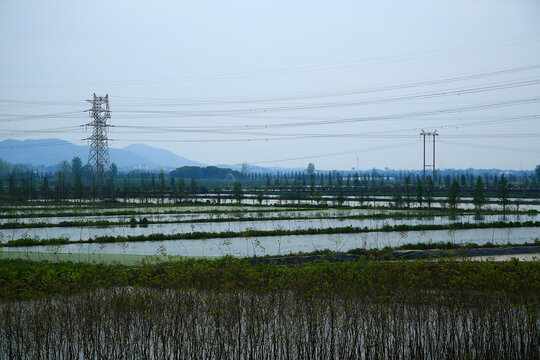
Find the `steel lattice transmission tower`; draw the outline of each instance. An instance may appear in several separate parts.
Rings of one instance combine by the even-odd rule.
[[[432,132],[427,132],[423,130],[420,134],[423,138],[423,178],[425,178],[426,172],[426,168],[430,166],[433,170],[433,181],[435,181],[435,147],[436,137],[439,136],[439,135],[436,130]],[[426,164],[426,136],[428,136],[428,142],[430,137],[433,137],[433,151],[432,164]]]
[[[94,92],[92,100],[86,100],[92,104],[92,108],[88,111],[93,120],[91,123],[85,125],[93,127],[92,136],[86,140],[90,140],[90,148],[89,152],[88,163],[91,167],[95,186],[97,187],[98,194],[102,194],[105,177],[105,173],[110,170],[110,166],[107,134],[109,125],[107,123],[107,119],[110,119],[110,111],[108,98],[108,94],[103,97],[101,96],[97,96]]]

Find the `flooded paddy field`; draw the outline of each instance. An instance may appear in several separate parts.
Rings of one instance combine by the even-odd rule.
[[[369,249],[374,248],[394,247],[406,244],[449,242],[457,244],[473,243],[480,245],[489,243],[501,245],[509,243],[518,244],[531,243],[540,236],[540,227],[530,228],[499,228],[485,229],[443,230],[397,232],[375,232],[344,234],[297,235],[279,236],[245,237],[226,238],[152,241],[106,243],[78,243],[65,245],[21,247],[6,247],[2,251],[23,251],[57,253],[108,254],[129,254],[146,255],[163,254],[185,256],[224,256],[228,255],[240,257],[272,255],[280,255],[301,252],[310,252],[327,249],[338,252],[359,248]]]
[[[19,239],[68,239],[73,243],[53,245],[0,247],[0,267],[4,268],[0,298],[0,358],[123,358],[172,359],[176,358],[235,359],[341,358],[392,359],[401,351],[408,358],[537,358],[539,333],[538,258],[524,253],[518,262],[507,256],[479,258],[469,262],[467,258],[430,261],[389,261],[361,258],[355,261],[332,262],[318,261],[288,266],[252,265],[243,257],[296,254],[325,250],[344,252],[354,249],[380,249],[408,244],[432,244],[441,242],[503,245],[532,243],[540,237],[537,212],[501,214],[448,214],[414,210],[325,208],[321,209],[225,206],[178,207],[178,213],[164,213],[169,207],[140,208],[136,215],[100,215],[92,211],[82,216],[23,217],[16,219],[31,227],[0,230],[2,242]],[[171,240],[84,243],[99,236],[123,237],[169,233]],[[486,224],[485,228],[391,231],[394,226],[446,226],[450,224]],[[352,233],[319,233],[276,236],[270,231],[353,228],[354,228]],[[134,224],[99,226],[55,226],[66,220],[127,222],[136,219]],[[195,234],[204,232],[216,237],[201,239],[174,239],[174,235]],[[267,231],[265,236],[241,235],[247,230]],[[35,220],[51,227],[31,226]],[[232,237],[220,237],[234,232],[240,233]]]
[[[105,211],[106,215],[102,215],[104,211],[99,211],[76,213],[57,212],[11,215],[0,215],[0,225],[9,223],[30,224],[46,223],[51,224],[67,221],[94,221],[107,220],[112,222],[129,221],[133,216],[137,219],[146,218],[150,221],[182,221],[189,220],[254,219],[284,217],[288,218],[301,217],[332,217],[398,215],[408,215],[408,210],[384,209],[353,209],[323,208],[315,210],[305,209],[272,207],[264,208],[250,208],[244,209],[221,207],[208,210],[204,208],[197,208],[171,210],[164,208],[153,209],[152,212],[141,209],[127,212],[118,209]],[[421,217],[422,212],[416,212]]]
[[[177,213],[201,213],[224,212],[250,212],[288,210],[292,207],[282,207],[276,206],[268,207],[264,206],[214,205],[199,204],[175,206],[173,205],[152,205],[144,206],[142,205],[130,206],[119,204],[113,206],[99,207],[80,205],[82,206],[73,206],[67,205],[51,207],[38,206],[5,207],[0,210],[0,218],[21,217],[38,217],[57,216],[60,214],[70,214],[68,216],[85,216],[98,215],[104,213],[115,213],[154,214]]]
[[[440,242],[485,244],[490,243],[497,244],[534,242],[540,235],[538,226],[514,227],[505,228],[505,223],[523,224],[538,222],[540,216],[536,211],[504,214],[488,214],[480,215],[469,212],[452,215],[440,209],[349,208],[345,207],[318,208],[285,206],[215,205],[198,204],[137,206],[129,207],[122,204],[117,204],[103,209],[89,208],[75,208],[71,205],[57,206],[50,211],[42,207],[27,207],[19,210],[19,215],[12,209],[0,212],[0,225],[21,224],[25,226],[0,229],[0,243],[23,239],[35,239],[45,241],[49,239],[64,239],[75,244],[5,247],[2,251],[60,253],[114,254],[153,255],[157,253],[184,256],[234,256],[275,255],[322,250],[343,251],[358,248],[374,248],[393,247],[409,243],[435,243]],[[486,228],[470,229],[433,229],[421,231],[392,231],[393,226],[447,226],[451,224],[486,224]],[[336,234],[306,234],[273,236],[272,231],[309,231],[313,229],[337,229],[348,228],[363,229],[359,232]],[[130,241],[125,239],[130,236],[150,236],[155,234],[168,236],[171,240],[147,241]],[[74,243],[90,241],[101,237],[120,237],[124,239],[117,243]],[[265,236],[240,236],[245,231],[266,231]],[[208,233],[205,239],[187,239],[197,233]],[[105,221],[115,223],[97,226],[91,221]],[[238,233],[226,238],[220,237],[221,233]],[[184,235],[183,240],[175,240],[174,235]],[[77,225],[61,224],[68,221],[77,222]],[[69,215],[70,210],[78,215]],[[99,215],[106,210],[107,215]]]
[[[128,210],[145,212],[150,213],[168,211],[186,212],[191,211],[212,211],[221,210],[250,212],[272,209],[278,209],[289,210],[296,205],[300,208],[307,206],[334,206],[339,205],[334,198],[324,197],[319,201],[300,199],[302,200],[280,199],[269,196],[261,203],[253,197],[244,198],[241,204],[230,198],[223,198],[218,205],[215,198],[211,196],[207,198],[201,197],[196,202],[179,205],[171,199],[152,199],[147,202],[136,201],[126,202],[118,198],[116,203],[109,204],[105,207],[89,202],[56,205],[56,204],[46,205],[42,204],[28,205],[13,205],[3,206],[0,210],[0,216],[12,214],[21,215],[30,213],[49,213],[71,211],[80,214],[96,214],[102,211],[116,211],[120,212]],[[361,207],[370,206],[376,208],[391,208],[393,204],[391,196],[381,196],[368,200],[360,201],[354,197],[347,197],[343,205],[350,207]],[[511,211],[540,211],[540,200],[535,198],[510,198],[506,210]],[[497,199],[489,199],[482,209],[489,211],[499,211],[503,209]],[[472,198],[461,198],[463,202],[459,203],[458,208],[464,210],[474,210],[474,206],[471,202]],[[431,207],[437,209],[443,209],[447,207],[446,199],[435,197]],[[417,209],[419,204],[412,200],[410,208]]]
[[[457,216],[439,216],[407,218],[393,217],[389,213],[387,218],[362,219],[346,218],[330,218],[270,220],[246,220],[238,221],[234,218],[223,218],[219,221],[207,222],[192,222],[197,216],[191,218],[164,216],[151,217],[148,221],[172,221],[168,223],[156,223],[143,226],[129,226],[129,218],[117,218],[127,224],[123,225],[91,226],[62,226],[55,227],[53,222],[51,226],[41,227],[31,227],[7,229],[0,229],[0,238],[2,242],[26,238],[37,238],[41,239],[58,238],[66,238],[72,241],[79,241],[106,236],[131,236],[155,234],[171,234],[201,232],[219,233],[224,232],[240,232],[248,230],[263,230],[267,231],[278,230],[304,230],[316,228],[330,228],[353,227],[371,229],[380,229],[386,226],[406,225],[410,226],[423,225],[444,225],[456,223],[489,223],[498,221],[515,222],[526,222],[539,220],[540,216],[536,214],[526,215],[487,215],[479,217],[473,215]],[[105,220],[114,221],[114,217]],[[301,216],[310,216],[303,213]],[[286,214],[290,216],[295,214]]]

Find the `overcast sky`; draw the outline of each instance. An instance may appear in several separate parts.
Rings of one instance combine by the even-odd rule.
[[[437,131],[437,168],[482,168],[531,169],[540,162],[540,1],[478,1],[151,1],[0,1],[0,140],[57,137],[82,145],[90,134],[82,125],[91,121],[86,111],[93,93],[110,96],[111,117],[110,146],[119,148],[138,142],[166,149],[193,160],[210,164],[243,163],[271,166],[304,167],[312,161],[318,169],[342,169],[359,168],[422,168],[421,130]]]

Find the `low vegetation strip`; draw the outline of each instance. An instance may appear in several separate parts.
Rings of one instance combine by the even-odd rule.
[[[218,260],[185,260],[140,264],[136,266],[37,262],[18,260],[0,260],[0,358],[19,359],[55,358],[146,358],[150,359],[199,358],[211,359],[304,358],[342,359],[346,358],[393,359],[397,353],[410,354],[412,358],[507,358],[538,359],[540,304],[540,262],[459,262],[451,260],[430,262],[380,261],[320,261],[282,266],[226,258]]]
[[[457,256],[462,257],[489,256],[509,255],[532,254],[540,254],[540,246],[503,246],[505,247],[487,248],[467,248],[443,250],[438,249],[422,250],[404,250],[394,251],[382,258],[386,259],[420,259]]]
[[[271,230],[259,230],[249,229],[239,232],[230,231],[216,232],[196,232],[169,234],[157,233],[145,235],[111,236],[105,236],[97,237],[86,240],[77,240],[71,241],[66,238],[36,239],[28,238],[23,238],[6,242],[2,246],[6,247],[73,244],[80,243],[105,243],[128,242],[154,241],[175,240],[188,240],[222,238],[251,237],[302,235],[339,234],[376,232],[446,230],[482,229],[493,228],[540,227],[540,221],[527,221],[525,222],[502,222],[480,223],[457,223],[438,225],[429,224],[425,225],[385,225],[380,228],[356,227],[350,226],[342,227],[298,229],[292,230],[279,229]]]
[[[385,249],[382,251],[372,252],[372,259],[382,259],[386,260],[405,259],[409,260],[414,259],[428,259],[458,257],[491,256],[502,255],[536,254],[540,254],[540,246],[520,246],[508,247],[489,248],[466,248],[443,250],[439,249],[421,250],[399,250]],[[362,257],[366,257],[369,252],[362,253],[358,248],[345,254],[341,253],[333,253],[317,255],[269,257],[262,257],[245,259],[252,264],[263,263],[281,265],[294,264],[317,261],[341,261],[358,260]]]
[[[216,260],[186,259],[153,263],[148,262],[133,266],[62,262],[54,263],[46,261],[36,262],[21,260],[0,259],[0,299],[25,299],[70,294],[100,288],[131,286],[165,288],[251,291],[261,293],[270,293],[279,289],[293,291],[306,295],[337,294],[379,294],[399,296],[400,292],[413,289],[436,290],[450,294],[456,291],[504,291],[510,294],[540,294],[540,262],[461,262],[450,260],[431,262],[402,262],[368,261],[361,257],[358,261],[344,261],[340,262],[318,261],[288,266],[278,266],[260,263],[254,265],[243,259],[225,258]]]

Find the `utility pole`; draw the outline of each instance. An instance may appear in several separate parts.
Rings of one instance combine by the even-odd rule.
[[[92,136],[86,140],[90,140],[90,148],[89,152],[88,163],[91,167],[94,184],[97,188],[98,196],[102,196],[105,174],[110,168],[108,145],[108,139],[107,135],[109,126],[106,122],[110,117],[110,111],[109,107],[108,94],[103,97],[101,96],[97,96],[94,92],[92,100],[86,100],[92,104],[92,108],[88,111],[93,120],[91,123],[85,125],[93,127]]]
[[[436,151],[435,153],[436,147],[435,148],[436,141],[436,137],[439,136],[439,135],[436,130],[432,132],[427,132],[423,130],[422,130],[420,134],[423,138],[423,178],[425,178],[426,172],[426,167],[431,167],[433,170],[433,180],[435,180],[435,167]],[[433,137],[433,155],[432,164],[426,164],[426,136],[428,136],[429,141],[429,137]]]

